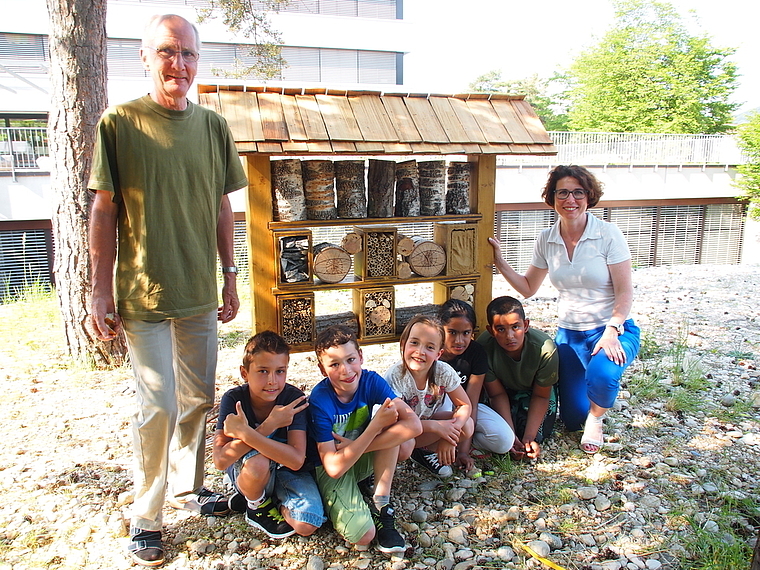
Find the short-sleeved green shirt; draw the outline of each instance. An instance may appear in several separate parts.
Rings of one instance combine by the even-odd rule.
[[[113,192],[113,201],[119,204],[116,292],[118,312],[125,318],[153,321],[191,316],[211,311],[217,307],[216,259],[218,218],[222,196],[248,184],[226,121],[214,112],[189,102],[186,111],[169,110],[157,104],[147,95],[139,99],[106,109],[97,127],[97,138],[88,188]]]
[[[555,343],[548,334],[538,329],[529,328],[526,333],[520,361],[513,360],[497,342],[488,331],[484,331],[476,341],[484,347],[488,356],[489,370],[486,374],[485,381],[490,382],[499,378],[505,389],[516,392],[522,392],[531,391],[534,384],[545,387],[554,385],[558,380],[558,369],[559,359]]]

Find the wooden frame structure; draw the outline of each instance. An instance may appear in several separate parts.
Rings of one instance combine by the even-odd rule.
[[[452,287],[469,280],[476,283],[478,293],[473,298],[476,314],[484,315],[492,287],[492,254],[487,239],[494,232],[496,156],[502,154],[553,155],[556,149],[533,109],[522,97],[497,94],[434,95],[430,94],[382,94],[377,92],[235,86],[199,85],[199,102],[227,118],[240,155],[245,156],[249,183],[247,195],[247,235],[249,254],[253,331],[280,328],[277,298],[295,292],[310,294],[319,289],[354,289],[371,286],[424,282],[434,282],[434,303],[446,301]],[[370,218],[273,222],[270,157],[286,155],[308,157],[336,155],[389,156],[411,158],[447,155],[464,156],[473,166],[470,185],[470,215],[415,217],[413,222],[465,221],[476,225],[478,238],[473,274],[431,278],[389,279],[382,282],[349,281],[327,286],[310,282],[282,288],[278,284],[274,231],[303,229],[317,226],[392,225],[411,222],[410,218]]]

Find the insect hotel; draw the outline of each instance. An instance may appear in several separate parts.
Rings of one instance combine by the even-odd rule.
[[[297,350],[311,350],[317,332],[330,324],[343,323],[355,329],[362,344],[395,341],[408,320],[418,313],[432,313],[437,305],[453,297],[470,302],[481,319],[492,294],[492,250],[486,239],[494,233],[496,156],[510,154],[557,154],[554,145],[531,107],[521,96],[474,94],[448,96],[285,88],[200,85],[199,102],[226,117],[240,154],[245,156],[249,183],[246,206],[253,332],[269,329],[279,332]],[[315,292],[346,289],[352,292],[351,310],[318,315]],[[430,305],[406,307],[396,305],[397,286],[432,282]],[[332,238],[325,241],[316,237],[329,230]]]

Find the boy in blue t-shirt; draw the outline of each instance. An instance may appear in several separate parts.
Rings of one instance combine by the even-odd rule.
[[[304,536],[312,534],[325,520],[321,497],[312,473],[305,462],[307,439],[306,431],[308,402],[302,391],[286,382],[290,348],[283,338],[271,331],[264,331],[248,340],[240,373],[246,384],[231,389],[222,396],[213,447],[213,459],[216,467],[228,473],[236,492],[230,499],[230,507],[245,511],[246,522],[273,538],[284,538],[295,533]],[[280,503],[279,507],[273,502],[273,497]]]
[[[410,455],[413,445],[408,445],[423,431],[419,418],[391,389],[385,380],[377,373],[362,369],[363,356],[355,335],[348,327],[338,325],[327,328],[317,336],[315,348],[320,370],[327,377],[314,387],[310,395],[310,437],[314,442],[318,456],[314,461],[322,463],[315,469],[316,478],[334,528],[349,542],[361,546],[368,545],[376,536],[379,550],[386,553],[396,553],[405,551],[405,540],[395,529],[393,508],[389,501],[396,464]],[[373,476],[375,481],[372,496],[365,496],[359,485]]]

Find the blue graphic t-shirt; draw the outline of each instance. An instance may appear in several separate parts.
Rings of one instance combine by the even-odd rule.
[[[381,404],[388,398],[393,399],[397,397],[383,377],[372,371],[362,370],[357,389],[352,400],[348,403],[340,402],[328,378],[324,379],[314,387],[309,396],[309,434],[310,438],[309,452],[316,452],[316,446],[310,444],[334,440],[333,433],[354,440],[360,436],[369,424],[372,409],[375,404]],[[322,465],[317,452],[314,457],[308,458],[318,465]]]

